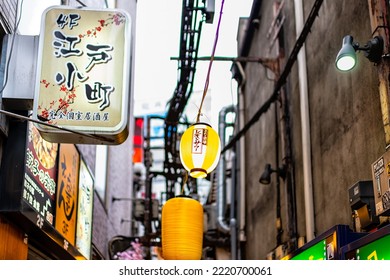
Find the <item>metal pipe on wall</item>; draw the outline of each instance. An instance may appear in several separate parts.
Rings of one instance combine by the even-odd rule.
[[[307,73],[306,58],[305,45],[303,44],[297,56],[300,96],[302,139],[303,174],[304,178],[304,194],[305,210],[306,232],[306,238],[308,242],[315,237],[315,226],[314,211],[313,194],[311,152],[310,123],[308,93]],[[303,0],[294,0],[294,4],[296,28],[297,37],[299,37],[304,25],[303,14]]]
[[[227,223],[224,218],[225,211],[226,197],[226,154],[222,154],[221,159],[218,165],[217,172],[217,225],[219,230],[227,234],[230,230],[230,226]],[[226,143],[225,134],[226,126],[226,117],[227,113],[236,111],[235,110],[234,106],[229,106],[221,109],[219,113],[219,129],[218,131],[221,142],[222,148]]]
[[[236,207],[236,194],[237,190],[236,185],[237,187],[236,180],[236,169],[237,163],[236,156],[235,152],[234,151],[232,155],[232,159],[231,186],[231,193],[230,214],[230,226],[231,254],[231,259],[236,261],[237,257],[237,228]]]
[[[145,189],[144,212],[144,235],[148,244],[149,244],[152,232],[152,180],[153,176],[151,173],[152,159],[152,155],[150,149],[150,140],[151,120],[149,116],[146,120],[146,126],[145,149],[144,147],[145,154],[145,158],[144,162],[146,170],[145,179]],[[150,250],[147,250],[147,254],[145,259],[151,259]]]
[[[283,230],[282,226],[281,205],[281,196],[280,175],[276,176],[276,197],[277,195],[276,202],[276,222],[275,222],[277,234],[276,235],[276,240],[277,246],[278,246],[282,244],[282,236]],[[279,131],[279,126],[278,107],[278,103],[274,103],[275,110],[274,108],[275,122],[275,166],[276,170],[278,170],[280,165],[279,160],[280,155],[279,154],[279,138],[280,140]]]
[[[245,135],[242,139],[238,144],[236,150],[236,157],[238,160],[238,190],[238,212],[237,216],[238,220],[238,239],[240,243],[246,242],[245,222],[246,218],[246,192],[245,169]],[[246,81],[246,77],[245,72],[240,62],[236,62],[237,69],[239,70],[241,77],[241,81],[238,87],[238,111],[237,118],[239,131],[243,128],[245,121],[245,115],[244,92],[243,94]],[[240,249],[238,255],[241,256],[241,251]]]

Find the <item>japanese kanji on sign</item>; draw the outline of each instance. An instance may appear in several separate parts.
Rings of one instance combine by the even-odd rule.
[[[128,135],[130,91],[130,17],[125,11],[108,9],[101,10],[81,9],[74,9],[62,6],[55,6],[46,10],[43,14],[39,46],[37,70],[37,77],[35,87],[33,118],[43,122],[68,129],[62,130],[41,124],[35,124],[45,140],[53,142],[100,144],[119,144],[125,141]],[[72,133],[67,130],[71,130],[82,133]],[[90,133],[93,137],[83,136]]]

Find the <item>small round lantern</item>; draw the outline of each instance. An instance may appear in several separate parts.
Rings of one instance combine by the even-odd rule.
[[[207,174],[214,170],[218,163],[221,151],[221,146],[219,137],[216,131],[209,125],[205,123],[195,123],[188,128],[181,137],[180,146],[180,158],[184,168],[188,171],[190,176],[194,178],[205,178]]]
[[[186,196],[177,196],[177,197],[169,199],[164,205],[162,209],[162,255],[165,260],[200,260],[202,256],[203,240],[203,206],[196,200]]]

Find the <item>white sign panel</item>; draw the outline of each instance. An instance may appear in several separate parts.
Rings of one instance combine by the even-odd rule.
[[[60,6],[55,6],[46,10],[43,14],[40,38],[33,115],[35,119],[81,133],[77,134],[41,124],[36,125],[44,138],[49,141],[55,142],[109,144],[119,144],[126,140],[128,133],[128,129],[130,65],[130,17],[125,11],[105,9],[103,10],[77,9]],[[95,137],[82,136],[82,134],[90,134]]]

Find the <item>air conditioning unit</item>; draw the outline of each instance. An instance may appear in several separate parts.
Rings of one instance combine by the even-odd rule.
[[[368,231],[378,226],[380,222],[379,218],[376,214],[375,205],[374,193],[373,188],[373,181],[358,181],[348,189],[350,207],[354,214],[353,216],[355,220],[356,229],[359,233],[361,230]]]

